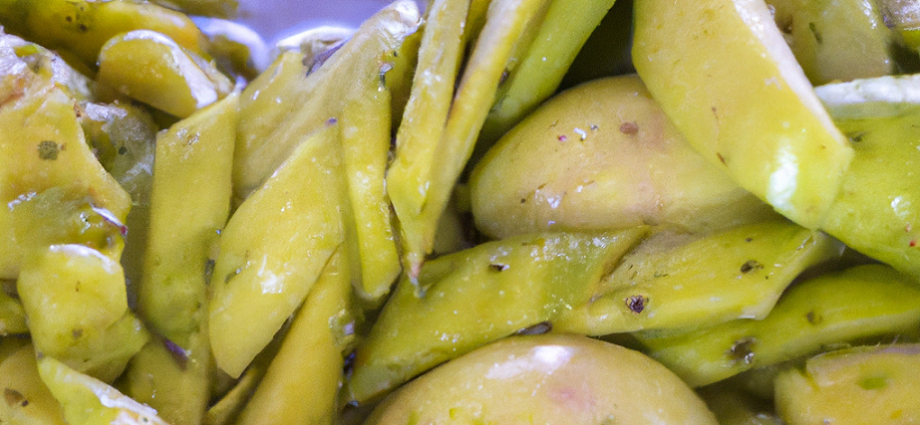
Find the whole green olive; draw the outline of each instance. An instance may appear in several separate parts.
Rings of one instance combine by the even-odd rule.
[[[701,399],[670,371],[643,354],[615,345],[581,336],[560,334],[546,334],[535,336],[520,336],[503,339],[450,362],[409,383],[383,401],[368,418],[367,424],[438,424],[442,423],[551,424],[717,424],[716,420]]]

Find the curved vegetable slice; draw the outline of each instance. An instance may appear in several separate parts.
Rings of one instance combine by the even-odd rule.
[[[150,30],[138,30],[115,36],[103,46],[99,55],[99,71],[96,78],[99,82],[133,98],[180,118],[184,118],[227,95],[231,89],[230,81],[210,64],[186,50],[165,35]]]
[[[494,104],[483,126],[476,149],[482,153],[513,126],[554,93],[582,47],[612,6],[615,0],[553,0],[548,7],[531,43],[526,48],[526,53],[517,55],[508,64]]]
[[[138,311],[163,337],[152,340],[131,362],[126,381],[126,392],[135,399],[148,404],[162,412],[163,419],[179,424],[200,424],[210,398],[209,390],[211,365],[209,339],[207,330],[208,278],[220,231],[226,223],[231,201],[231,168],[238,115],[238,94],[234,93],[160,133],[156,145],[156,158],[151,204],[151,218],[143,277],[138,292]]]
[[[901,271],[920,278],[920,172],[920,126],[920,74],[911,76],[885,77],[827,85],[816,88],[818,95],[828,107],[839,128],[854,141],[855,156],[845,175],[841,189],[821,227],[854,249],[891,265]]]
[[[151,219],[143,276],[138,293],[138,311],[160,334],[182,347],[187,349],[192,334],[200,332],[207,314],[208,282],[208,263],[213,260],[212,250],[217,243],[220,230],[224,228],[228,218],[231,200],[231,168],[238,116],[238,95],[234,94],[174,125],[167,131],[159,134],[156,144],[156,159],[151,204]]]
[[[652,236],[624,257],[613,272],[603,280],[591,297],[582,299],[562,314],[554,324],[556,329],[593,335],[601,335],[647,329],[668,329],[702,327],[740,318],[763,318],[769,313],[785,288],[804,270],[838,257],[843,252],[843,245],[823,233],[806,229],[784,220],[738,226],[730,229],[692,236],[663,232]]]
[[[94,247],[117,259],[123,246],[120,233],[131,204],[130,196],[100,164],[87,145],[74,108],[75,102],[67,90],[56,83],[53,61],[39,61],[35,70],[16,55],[17,38],[9,36],[0,36],[0,70],[0,128],[7,129],[0,133],[0,204],[5,207],[0,209],[0,278],[13,279],[17,277],[23,253],[32,246],[44,248],[47,244],[82,243],[87,239],[79,219],[69,222],[84,213],[93,224],[88,227],[106,232]],[[17,210],[24,210],[34,208],[26,214],[18,214]]]
[[[38,360],[38,369],[42,380],[48,387],[53,395],[63,406],[65,420],[70,424],[93,425],[132,425],[136,424],[167,425],[165,421],[159,418],[156,411],[148,406],[143,405],[122,394],[114,388],[94,378],[76,371],[52,357],[40,356]]]
[[[480,245],[471,249],[439,258],[426,263],[416,285],[406,275],[399,283],[367,338],[357,348],[354,371],[347,389],[353,399],[361,403],[382,394],[430,368],[485,344],[529,327],[552,321],[563,311],[589,297],[602,278],[622,255],[646,234],[646,227],[613,233],[580,234],[574,233],[550,233],[520,236]]]
[[[861,347],[828,353],[809,359],[801,369],[791,369],[779,375],[776,380],[776,408],[788,425],[797,425],[824,423],[843,423],[856,425],[885,423],[898,424],[914,423],[920,419],[920,405],[916,396],[920,393],[920,382],[916,378],[916,372],[920,366],[920,345],[914,344]]]
[[[347,201],[341,211],[344,216],[349,249],[356,252],[348,257],[352,263],[355,288],[360,295],[372,304],[379,304],[382,297],[389,292],[401,269],[384,181],[392,137],[391,96],[403,84],[399,79],[408,79],[404,46],[418,25],[418,9],[412,1],[403,0],[395,2],[366,21],[352,37],[337,48],[310,59],[295,51],[285,52],[271,68],[250,84],[242,94],[240,120],[234,163],[234,189],[237,197],[243,198],[274,171],[303,140],[304,134],[310,134],[332,122],[339,122],[343,171],[338,178],[346,183],[340,188]]]
[[[239,7],[239,0],[154,0],[153,3],[159,4],[169,8],[177,9],[191,15],[196,15],[209,16],[223,18],[233,18],[236,14]]]
[[[821,224],[840,187],[853,153],[852,149],[824,109],[781,34],[763,0],[709,0],[697,1],[637,0],[635,4],[635,42],[633,52],[634,65],[651,93],[684,136],[708,160],[724,168],[737,183],[770,204],[779,212],[804,227],[815,228]]]
[[[872,78],[890,74],[895,71],[895,62],[891,55],[895,35],[883,19],[878,2],[870,2],[859,0],[766,0],[773,9],[775,22],[786,38],[797,60],[812,83],[816,85],[835,81],[848,81],[858,78]]]
[[[111,1],[76,0],[70,1],[48,0],[1,0],[0,5],[0,21],[9,32],[25,37],[50,49],[69,51],[86,65],[94,68],[101,48],[109,40],[116,35],[130,31],[144,29],[162,33],[173,39],[180,45],[200,54],[199,43],[201,34],[193,22],[184,14],[147,2],[117,0]]]
[[[117,262],[90,248],[80,245],[53,245],[43,250],[37,250],[26,257],[17,287],[28,321],[31,336],[37,352],[56,357],[75,369],[109,383],[121,374],[131,357],[139,351],[149,338],[148,332],[129,309],[122,267]]]
[[[456,78],[463,48],[463,38],[474,34],[466,32],[465,25],[472,26],[469,21],[475,14],[470,12],[465,1],[434,2],[420,47],[419,64],[414,77],[411,96],[405,110],[402,123],[397,134],[396,155],[387,175],[387,190],[398,218],[404,251],[404,265],[411,277],[416,278],[426,257],[432,250],[436,230],[441,216],[446,208],[456,182],[473,152],[474,145],[496,95],[504,71],[519,41],[525,38],[529,26],[537,25],[545,12],[547,0],[496,0],[489,3],[485,23],[460,78]],[[454,81],[459,81],[455,93]]]
[[[6,424],[29,425],[66,425],[63,409],[58,401],[54,397],[39,376],[34,349],[31,344],[27,344],[5,358],[0,357],[0,388],[3,392],[3,397],[0,401],[0,423]]]
[[[241,425],[270,425],[334,423],[338,413],[338,395],[343,379],[344,354],[354,339],[354,318],[351,302],[352,287],[347,261],[342,250],[333,255],[318,281],[295,317],[264,377],[236,422]],[[304,354],[309,352],[310,360],[305,362]]]
[[[666,365],[691,385],[698,386],[718,381],[755,367],[763,367],[815,353],[827,345],[905,334],[914,334],[920,321],[920,287],[911,279],[886,266],[868,265],[812,279],[790,289],[764,320],[739,320],[688,333],[657,335],[653,332],[636,334],[652,357]]]
[[[238,377],[249,363],[272,339],[281,326],[303,301],[333,254],[344,243],[340,173],[341,161],[338,147],[339,125],[329,125],[303,141],[296,151],[262,187],[245,201],[233,215],[222,233],[219,254],[212,274],[208,324],[212,348],[217,365],[233,377]]]
[[[241,114],[234,166],[234,190],[237,197],[243,200],[256,189],[278,168],[303,140],[303,135],[312,133],[321,128],[329,118],[337,119],[343,107],[350,102],[363,99],[369,89],[390,88],[385,79],[387,72],[397,60],[393,55],[400,47],[405,39],[417,29],[419,18],[417,6],[409,0],[395,2],[363,23],[355,35],[337,49],[311,61],[306,61],[304,55],[295,51],[284,52],[272,66],[246,87],[241,96]]]

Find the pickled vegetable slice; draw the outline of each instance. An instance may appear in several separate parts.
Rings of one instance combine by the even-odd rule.
[[[694,148],[708,160],[722,168],[742,187],[758,196],[788,218],[807,228],[817,228],[822,222],[842,183],[843,176],[853,155],[852,147],[836,127],[816,96],[811,85],[783,38],[763,0],[712,0],[685,2],[662,0],[637,0],[635,4],[635,43],[632,56],[637,71],[665,112]]]
[[[426,263],[416,285],[405,274],[367,337],[357,349],[354,372],[348,385],[349,396],[361,403],[382,394],[413,377],[438,364],[523,329],[553,321],[561,312],[587,299],[603,277],[621,256],[646,234],[646,227],[608,233],[552,233],[525,235],[480,245],[471,249],[439,258]]]
[[[615,270],[605,278],[589,298],[584,298],[562,313],[555,324],[557,329],[593,335],[601,335],[647,329],[666,329],[702,327],[740,318],[761,319],[769,313],[785,288],[804,270],[839,257],[844,245],[822,233],[802,228],[785,220],[779,220],[738,226],[730,229],[692,236],[665,232],[654,235],[623,257]]]
[[[211,344],[217,365],[233,377],[238,377],[249,363],[271,340],[282,325],[304,300],[332,255],[344,243],[340,172],[342,165],[338,147],[339,125],[332,124],[305,139],[287,162],[233,214],[220,238],[220,252],[213,270],[208,322]]]
[[[812,279],[790,289],[764,320],[739,320],[692,332],[673,334],[640,333],[636,336],[646,345],[651,356],[667,366],[693,386],[705,385],[756,367],[762,367],[819,352],[826,346],[865,339],[891,337],[901,334],[914,335],[920,321],[920,287],[911,279],[884,265],[866,265]]]
[[[917,395],[920,391],[920,383],[916,378],[916,371],[920,364],[920,346],[913,344],[860,347],[828,353],[809,359],[801,369],[791,369],[777,377],[776,394],[777,409],[788,424],[793,425],[820,423],[874,424],[881,423],[904,424],[920,420],[920,406],[917,402]]]
[[[53,395],[63,406],[65,420],[70,424],[99,425],[128,425],[135,424],[166,425],[166,422],[159,418],[155,410],[136,402],[105,383],[74,370],[54,358],[42,355],[38,360],[38,370],[43,382],[47,385]]]

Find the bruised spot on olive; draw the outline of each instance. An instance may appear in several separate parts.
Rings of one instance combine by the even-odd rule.
[[[525,204],[526,203],[526,199],[525,198],[521,198],[520,201],[521,204]]]
[[[755,338],[751,337],[745,337],[736,341],[728,351],[726,354],[731,358],[733,362],[742,362],[749,365],[753,362],[755,354],[754,354],[753,350],[757,342]]]
[[[79,24],[78,29],[82,32],[86,32],[88,31],[88,27],[84,24]]]
[[[73,22],[73,17],[71,16],[66,16],[65,19],[68,23]]]
[[[492,271],[497,272],[501,272],[506,270],[510,268],[510,266],[506,264],[497,263],[493,263],[489,265],[489,269]]]
[[[749,237],[747,238],[745,238],[745,242],[748,242],[749,243],[753,241],[753,238]]]
[[[727,165],[725,158],[720,154],[722,153],[716,153],[716,155],[719,160],[723,165]]]
[[[809,311],[806,315],[806,319],[810,324],[815,325],[820,324],[822,321],[822,317],[816,313],[812,310],[813,311]]]
[[[740,268],[741,272],[746,274],[752,271],[758,270],[763,268],[763,265],[755,260],[749,260],[743,264]]]
[[[548,321],[545,321],[528,327],[517,331],[514,335],[523,335],[527,336],[536,335],[540,335],[548,333],[552,331],[552,323]]]
[[[637,123],[633,122],[625,122],[620,125],[619,130],[621,133],[632,136],[637,134],[639,130]]]
[[[38,148],[38,154],[40,159],[45,160],[56,160],[59,152],[61,148],[55,141],[46,140],[39,143]]]
[[[629,310],[635,314],[639,314],[643,312],[649,299],[642,295],[635,295],[625,299],[625,303]]]
[[[118,149],[118,154],[121,155],[125,155],[128,151],[128,149],[124,146],[123,146]]]
[[[79,339],[81,338],[83,334],[83,330],[81,329],[73,329],[71,333],[74,340]]]

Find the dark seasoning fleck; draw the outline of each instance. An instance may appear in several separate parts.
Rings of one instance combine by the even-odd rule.
[[[497,263],[493,263],[489,265],[490,270],[497,272],[501,272],[506,270],[510,268],[510,266],[506,264]]]
[[[740,267],[740,271],[745,274],[755,270],[763,269],[763,265],[755,260],[749,260]]]
[[[625,302],[630,311],[636,314],[639,314],[643,312],[645,308],[648,301],[648,298],[642,295],[637,295],[626,298]]]
[[[728,351],[726,354],[735,362],[742,362],[745,364],[750,364],[753,362],[755,354],[753,350],[757,342],[755,338],[751,337],[745,337],[736,341]]]

